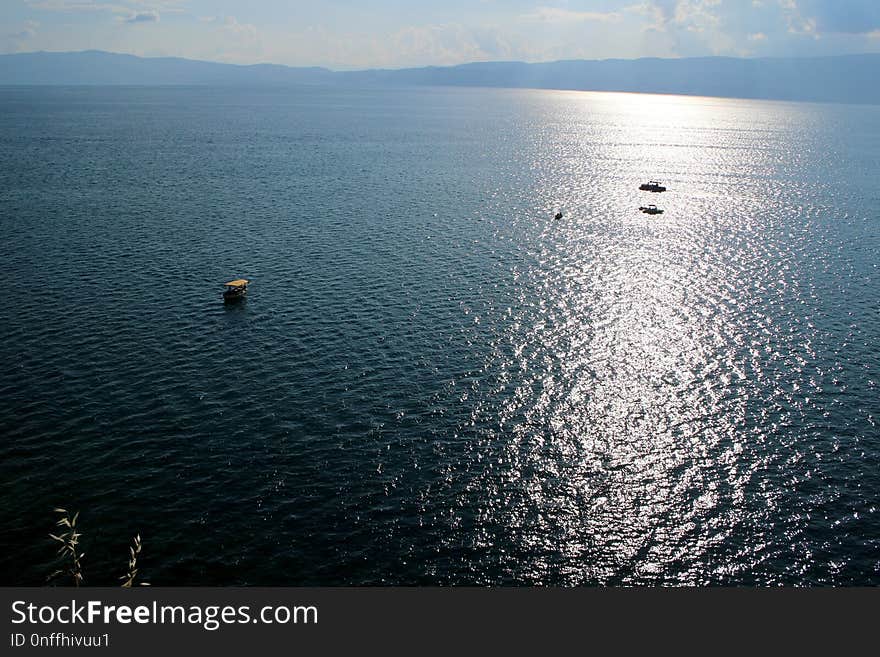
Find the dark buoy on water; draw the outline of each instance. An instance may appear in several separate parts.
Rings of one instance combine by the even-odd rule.
[[[558,211],[555,215],[554,219],[555,218],[557,220],[561,219],[563,217],[563,213],[562,211]]]

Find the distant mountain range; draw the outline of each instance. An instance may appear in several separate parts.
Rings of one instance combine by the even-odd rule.
[[[244,66],[174,58],[147,58],[97,51],[63,53],[43,52],[0,55],[0,85],[297,85],[305,84],[361,86],[368,85],[398,86],[403,85],[469,86],[639,92],[771,99],[880,104],[880,54],[871,54],[810,58],[770,58],[750,59],[715,57],[674,59],[596,60],[557,61],[548,63],[490,62],[454,66],[336,72],[318,67],[305,68],[266,64]]]

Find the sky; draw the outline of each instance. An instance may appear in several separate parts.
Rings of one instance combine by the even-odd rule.
[[[816,56],[880,51],[880,0],[276,0],[0,0],[0,52],[104,50],[146,56],[171,56],[245,64],[267,62],[297,66],[324,66],[335,69],[448,65],[477,61],[540,61],[647,57],[734,56]]]

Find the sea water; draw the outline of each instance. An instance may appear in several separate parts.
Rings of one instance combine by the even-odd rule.
[[[3,280],[0,353],[0,584],[41,585],[54,569],[54,506],[79,512],[85,584],[112,584],[125,574],[131,537],[142,538],[139,579],[158,585],[523,584],[880,584],[880,371],[880,108],[627,94],[473,89],[247,88],[0,88],[0,258]],[[253,281],[246,302],[224,306],[221,284],[239,276]],[[662,195],[638,190],[650,178],[669,187]],[[637,211],[650,202],[665,210],[655,217]]]

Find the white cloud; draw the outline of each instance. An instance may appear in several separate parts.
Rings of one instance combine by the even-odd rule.
[[[25,0],[26,4],[33,9],[56,12],[108,12],[119,15],[126,15],[132,18],[139,16],[159,15],[159,13],[179,13],[183,11],[182,0],[118,0],[114,2],[105,2],[101,0]],[[139,19],[144,22],[150,19]]]
[[[235,16],[224,15],[219,3],[190,0],[16,0],[33,10],[31,15],[44,23],[39,29],[20,23],[0,26],[0,48],[64,49],[98,48],[142,54],[165,54],[240,63],[267,61],[296,65],[323,65],[335,68],[394,67],[458,64],[470,61],[584,59],[755,54],[786,55],[826,54],[880,50],[880,25],[873,17],[880,14],[880,0],[848,0],[845,6],[829,0],[612,0],[576,3],[569,0],[535,0],[519,10],[506,3],[483,1],[478,12],[469,8],[433,10],[420,22],[419,9],[413,8],[411,22],[381,1],[372,8],[325,7],[319,2],[262,3],[242,4]],[[850,3],[869,10],[849,12]],[[75,21],[70,19],[73,12],[84,14]]]
[[[562,8],[541,6],[537,8],[532,12],[522,15],[521,18],[526,21],[536,21],[552,23],[610,22],[617,22],[622,18],[618,12],[610,12],[604,13],[600,12],[580,11],[575,11]]]
[[[787,30],[789,34],[798,35],[808,35],[818,39],[815,19],[802,14],[795,0],[778,0],[781,9],[785,20],[787,24]]]
[[[45,11],[62,12],[96,12],[107,11],[115,13],[126,13],[131,12],[131,8],[126,6],[102,2],[98,2],[71,0],[26,0],[27,4],[32,8]]]

